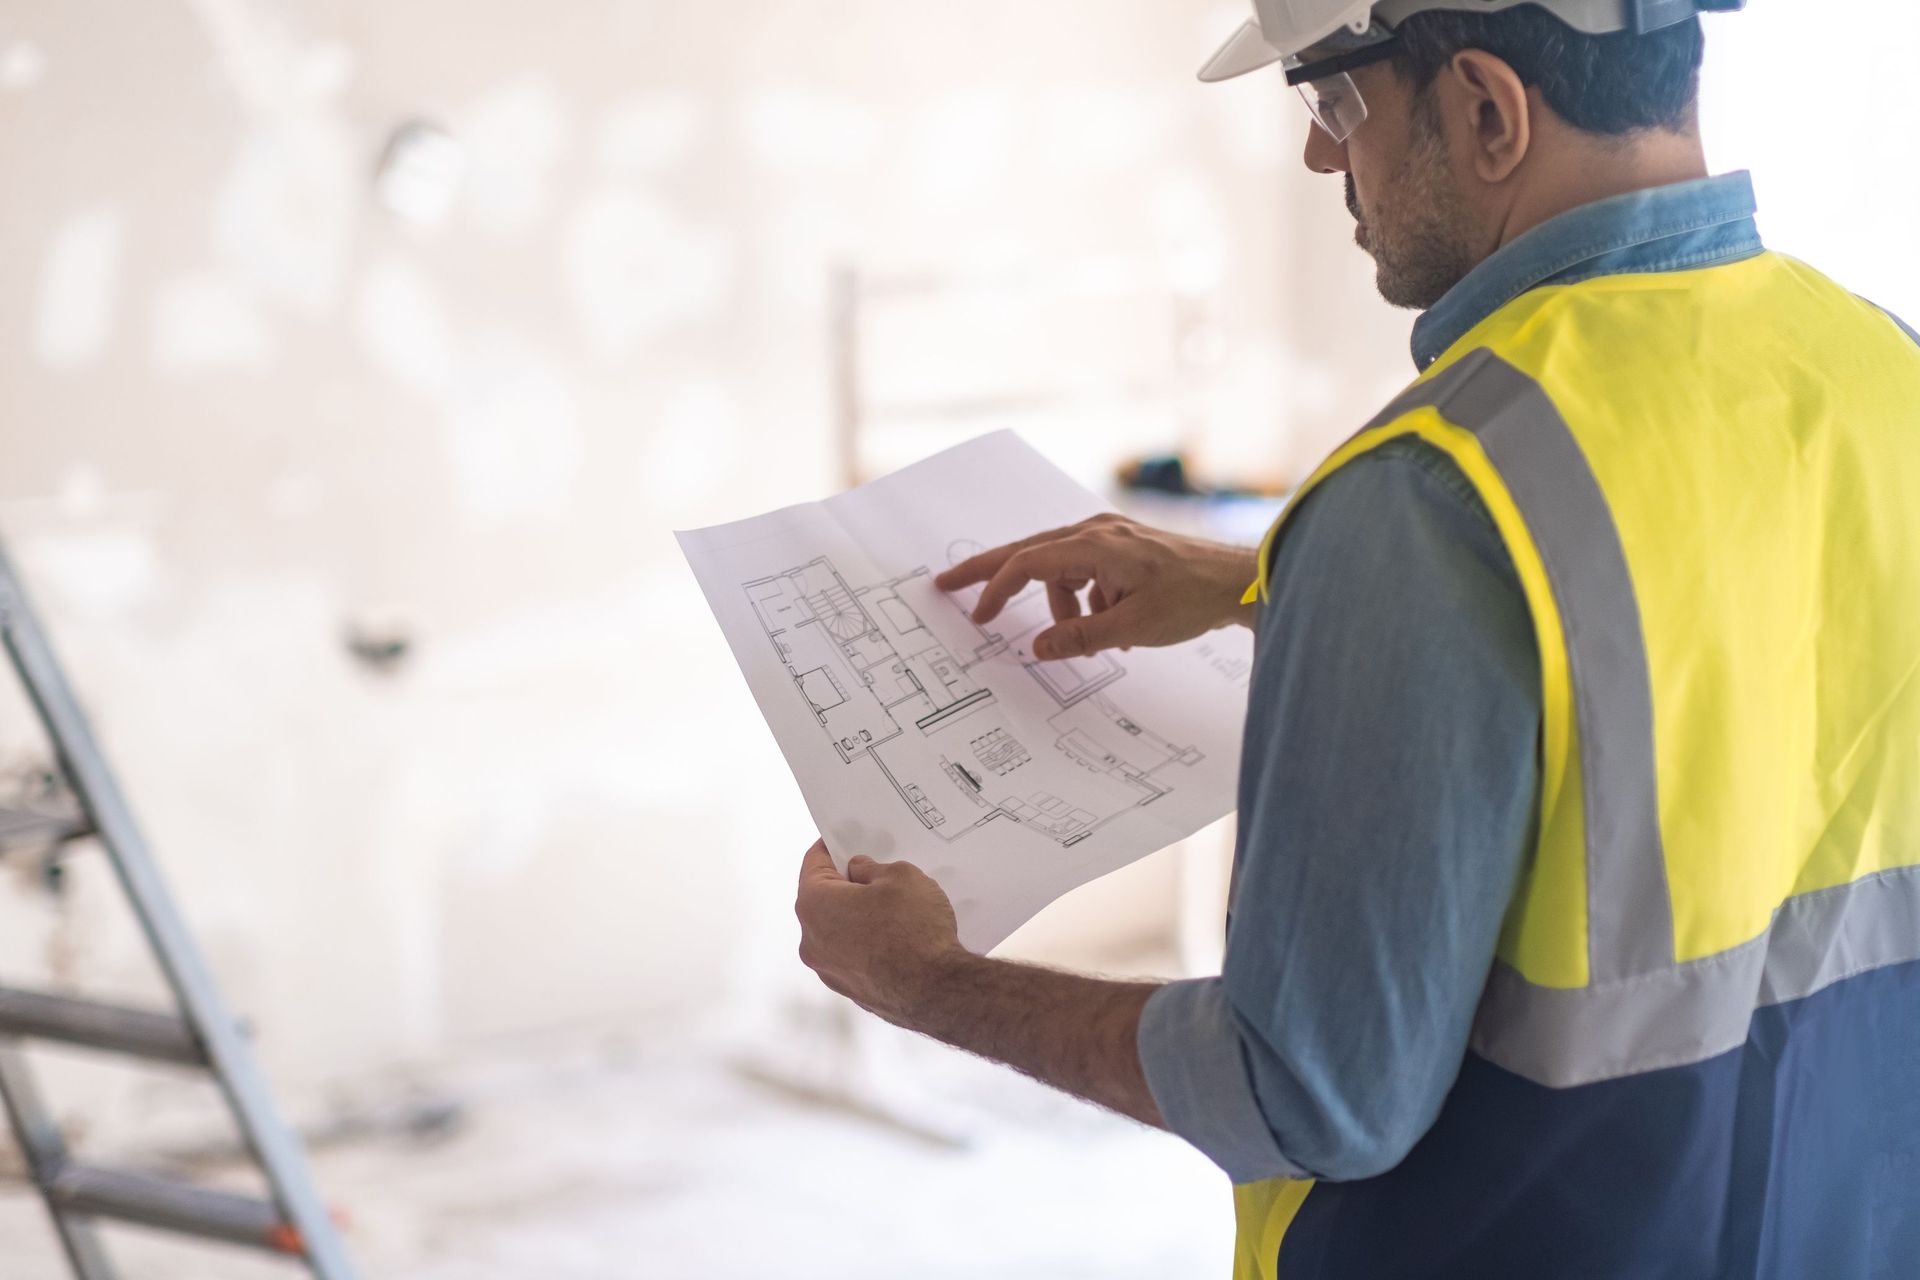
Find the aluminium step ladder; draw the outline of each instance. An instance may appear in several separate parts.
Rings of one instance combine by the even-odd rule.
[[[0,856],[23,847],[53,848],[72,840],[94,837],[109,859],[176,1001],[176,1013],[130,1009],[61,995],[0,987],[0,1095],[28,1168],[78,1280],[113,1280],[117,1275],[95,1227],[101,1220],[136,1224],[270,1251],[302,1263],[317,1280],[353,1280],[353,1266],[312,1183],[303,1147],[279,1117],[238,1022],[229,1012],[141,837],[117,784],[24,596],[19,580],[0,549],[0,639],[35,708],[77,804],[68,811],[0,812]],[[255,1163],[265,1176],[272,1198],[259,1200],[138,1172],[76,1164],[40,1096],[22,1050],[28,1041],[49,1041],[203,1070],[218,1084]]]

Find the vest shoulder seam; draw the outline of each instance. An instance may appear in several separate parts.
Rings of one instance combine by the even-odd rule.
[[[1466,475],[1445,451],[1415,436],[1403,434],[1389,437],[1354,457],[1326,479],[1332,483],[1339,472],[1366,463],[1388,466],[1398,463],[1411,468],[1446,490],[1454,500],[1488,530],[1498,534],[1498,527],[1483,498]]]

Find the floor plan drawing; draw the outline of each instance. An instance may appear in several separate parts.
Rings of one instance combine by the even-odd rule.
[[[937,571],[1043,531],[1071,526],[1112,508],[1008,430],[992,433],[845,492],[677,535],[708,607],[838,872],[845,874],[854,856],[915,864],[947,893],[964,947],[984,955],[1063,894],[1189,838],[1233,811],[1253,637],[1236,626],[1187,643],[1062,660],[1039,661],[1032,645],[1054,622],[1046,588],[1034,586],[980,626],[971,620],[983,586],[946,594],[934,585]],[[685,768],[724,770],[739,778],[738,807],[715,819],[771,832],[792,817],[788,798],[746,742],[739,749],[687,754]],[[726,692],[695,685],[688,693],[711,697],[711,718],[682,728],[703,732],[730,725]],[[711,655],[691,653],[682,678],[698,681]]]
[[[1133,720],[1109,691],[1124,680],[1127,668],[1113,655],[1041,663],[1030,651],[1031,638],[1051,622],[1044,595],[1037,588],[1016,599],[988,627],[974,625],[963,606],[932,588],[927,568],[891,581],[860,586],[849,583],[830,558],[820,557],[742,586],[789,679],[845,765],[877,768],[926,831],[953,842],[994,821],[1011,822],[1067,848],[1077,844],[1120,815],[1170,794],[1178,767],[1192,767],[1204,758],[1199,749],[1176,744]],[[1010,681],[1028,681],[1047,694],[1054,712],[1039,725],[1009,723],[995,694]],[[1072,766],[1067,771],[1034,769],[1036,755]]]

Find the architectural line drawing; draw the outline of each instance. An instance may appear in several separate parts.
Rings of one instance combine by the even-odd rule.
[[[1114,696],[1128,672],[1114,655],[1042,663],[1030,651],[1031,638],[1052,622],[1043,591],[1030,588],[987,627],[976,626],[963,608],[932,587],[928,568],[888,581],[854,587],[827,556],[741,585],[793,686],[846,766],[876,768],[927,831],[951,843],[997,821],[1016,824],[1065,848],[1086,840],[1112,820],[1172,793],[1174,766],[1191,767],[1205,758],[1196,748],[1176,744],[1133,720]],[[1029,680],[1046,694],[1051,712],[1042,723],[1015,724],[1002,701],[1013,680]],[[948,555],[956,561],[972,551],[969,544],[956,543]]]
[[[1025,591],[987,625],[972,622],[980,588],[948,595],[934,587],[933,574],[985,550],[954,532],[967,531],[998,547],[1035,529],[1064,528],[1108,506],[1010,431],[997,431],[832,497],[676,536],[837,867],[856,854],[915,863],[949,894],[963,945],[984,955],[1061,895],[1204,829],[1234,808],[1253,638],[1237,628],[1178,645],[1041,663],[1031,646],[1054,622],[1044,586]],[[745,759],[714,766],[739,769],[744,789],[754,783]]]

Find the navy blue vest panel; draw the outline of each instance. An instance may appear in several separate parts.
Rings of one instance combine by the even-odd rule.
[[[1399,1167],[1379,1179],[1315,1186],[1285,1236],[1277,1268],[1285,1280],[1920,1280],[1920,962],[1855,975],[1809,998],[1759,1011],[1743,1047],[1702,1063],[1566,1090],[1547,1089],[1470,1054],[1435,1126]]]

